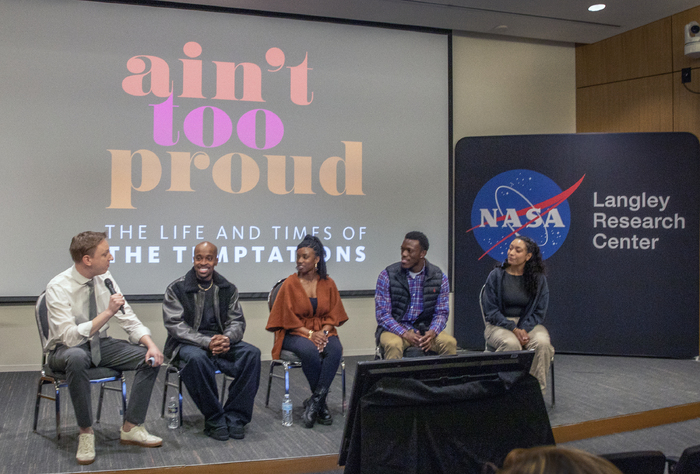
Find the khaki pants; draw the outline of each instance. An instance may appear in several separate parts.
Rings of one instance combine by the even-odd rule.
[[[551,344],[549,333],[543,325],[537,325],[528,333],[530,337],[530,341],[524,348],[521,346],[517,337],[512,331],[498,326],[492,325],[487,322],[484,334],[487,345],[495,351],[515,351],[524,349],[533,350],[535,354],[531,368],[530,373],[538,379],[542,391],[546,390],[547,376],[555,350]],[[508,318],[517,323],[518,318]]]
[[[404,338],[387,331],[383,331],[380,336],[380,343],[384,350],[384,359],[398,359],[402,358],[404,352],[410,345]],[[442,331],[433,339],[430,350],[436,352],[440,355],[456,355],[456,339]]]

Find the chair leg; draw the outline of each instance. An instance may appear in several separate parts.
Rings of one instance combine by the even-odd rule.
[[[161,411],[161,418],[164,418],[166,404],[167,402],[168,380],[169,380],[170,366],[167,366],[165,370],[164,381],[163,397]]]
[[[555,405],[555,377],[554,364],[554,360],[552,359],[550,367],[551,377],[551,402],[553,408]]]
[[[57,439],[60,439],[60,388],[58,383],[54,381],[55,395],[55,400],[56,422],[56,427]]]
[[[127,399],[127,390],[125,378],[124,374],[121,375],[120,381],[121,385],[122,403],[121,416],[122,414],[122,423],[126,422],[125,415],[126,417]]]
[[[102,406],[104,396],[105,386],[105,382],[104,382],[100,384],[100,390],[98,403],[98,407],[95,421],[96,423],[100,423],[100,421]]]
[[[182,385],[182,381],[179,370],[177,373],[178,381],[178,392],[179,414],[179,426],[182,427],[183,423],[183,404]]]
[[[345,363],[344,359],[345,358],[341,359],[341,368],[342,372],[341,376],[342,388],[342,399],[341,412],[343,416],[345,415],[346,405],[346,378]]]
[[[33,427],[33,431],[36,432],[37,430],[39,412],[41,397],[42,399],[42,388],[44,384],[44,382],[43,378],[40,378],[38,386],[37,396],[36,401],[34,419]]]
[[[61,438],[61,411],[60,388],[60,383],[58,380],[42,376],[39,382],[37,393],[37,398],[35,408],[33,430],[36,432],[38,424],[38,418],[41,398],[49,399],[54,401],[56,416],[56,431],[57,439]],[[107,386],[105,381],[100,384],[100,390],[97,414],[95,420],[96,423],[100,423],[102,406],[105,390],[110,390],[119,391],[119,389]],[[122,373],[121,380],[122,406],[121,408],[122,418],[125,416],[127,400],[126,395],[126,384],[124,375]],[[43,395],[43,386],[50,383],[53,383],[54,396]]]
[[[265,406],[267,407],[269,404],[270,393],[272,380],[273,376],[273,370],[275,365],[273,360],[270,363],[270,368],[267,387],[266,401]]]
[[[289,368],[290,364],[286,362],[284,364],[284,368],[285,376],[284,374],[285,380],[285,396],[289,395],[290,389],[290,388]]]

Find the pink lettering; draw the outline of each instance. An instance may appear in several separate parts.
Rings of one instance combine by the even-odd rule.
[[[250,63],[241,63],[237,65],[234,63],[213,61],[217,69],[216,95],[213,99],[265,102],[262,97],[262,87],[261,70],[256,64]],[[243,95],[239,100],[235,93],[235,73],[240,67],[243,72]]]
[[[197,98],[205,98],[202,94],[202,61],[193,59],[179,59],[183,64],[183,89],[182,94],[178,97]],[[197,58],[202,52],[202,48],[197,42],[187,42],[183,48],[183,52],[190,58]]]
[[[134,75],[124,78],[122,82],[122,87],[125,92],[134,96],[145,96],[151,93],[158,97],[167,97],[171,94],[168,65],[163,59],[153,56],[141,55],[143,56],[134,56],[127,61],[127,69]],[[151,66],[147,72],[144,59],[148,59]],[[147,87],[143,82],[147,77],[150,81]]]
[[[173,95],[171,94],[165,101],[160,104],[150,104],[149,106],[154,107],[153,116],[153,137],[156,144],[163,146],[171,146],[177,144],[179,140],[179,132],[177,132],[177,137],[173,141],[173,108],[179,107],[173,104]]]
[[[262,70],[257,64],[249,62],[238,63],[218,61],[212,61],[216,68],[216,93],[212,99],[227,100],[237,100],[249,102],[265,102],[262,93]],[[172,94],[175,86],[170,80],[169,67],[166,61],[156,56],[138,55],[127,60],[127,69],[132,75],[125,77],[122,82],[122,87],[125,92],[134,96],[145,96],[151,94],[165,98]],[[183,46],[183,52],[188,59],[179,59],[182,63],[182,92],[179,97],[202,99],[207,99],[203,94],[203,61],[199,58],[204,50],[198,42],[190,41]],[[309,105],[313,100],[313,92],[308,92],[308,71],[312,70],[308,65],[308,52],[303,60],[298,66],[287,66],[290,70],[290,98],[293,103],[299,105]],[[280,71],[285,65],[285,54],[281,49],[274,47],[266,52],[265,59],[272,68],[266,71],[273,73]],[[236,72],[239,76],[238,88],[236,82]],[[150,68],[146,69],[148,61]]]
[[[195,109],[190,112],[185,119],[183,126],[186,137],[194,144],[202,147],[209,148],[217,147],[222,145],[228,141],[232,134],[233,126],[230,118],[224,111],[218,108],[209,106],[204,106]],[[213,137],[212,145],[207,146],[204,142],[204,110],[211,109],[213,113],[212,123]]]
[[[278,48],[274,47],[269,49],[266,53],[266,60],[270,66],[277,68],[275,69],[268,69],[268,72],[276,72],[280,70],[284,66],[285,60],[285,55],[283,51]]]
[[[302,63],[297,66],[289,67],[290,71],[290,97],[293,103],[299,105],[309,105],[313,100],[313,92],[311,92],[311,96],[307,100],[308,90],[308,71],[313,69],[307,67],[308,53],[307,53]]]
[[[255,109],[244,114],[239,120],[237,126],[237,134],[242,143],[252,149],[262,150],[272,148],[279,144],[283,137],[284,133],[284,126],[280,118],[272,112],[264,109]],[[256,143],[256,120],[258,112],[263,112],[265,120],[265,143],[263,147],[258,147]]]

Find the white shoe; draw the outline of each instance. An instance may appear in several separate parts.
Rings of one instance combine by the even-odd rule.
[[[95,438],[94,433],[88,433],[86,434],[80,434],[78,440],[78,448],[77,452],[76,457],[77,462],[82,465],[87,465],[93,463],[95,458]]]
[[[121,444],[127,444],[136,445],[144,447],[160,447],[162,444],[162,438],[149,434],[143,425],[138,425],[133,427],[130,431],[126,432],[120,427],[120,440]]]

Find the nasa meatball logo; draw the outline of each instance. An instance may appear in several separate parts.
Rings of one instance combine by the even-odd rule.
[[[570,209],[567,200],[580,185],[586,175],[564,192],[553,180],[542,174],[534,171],[520,169],[501,173],[486,183],[478,193],[473,204],[471,215],[471,228],[468,232],[472,232],[484,252],[478,260],[488,255],[498,261],[504,261],[510,241],[517,236],[526,236],[532,238],[539,245],[544,260],[551,257],[563,244],[568,234],[571,218]]]

